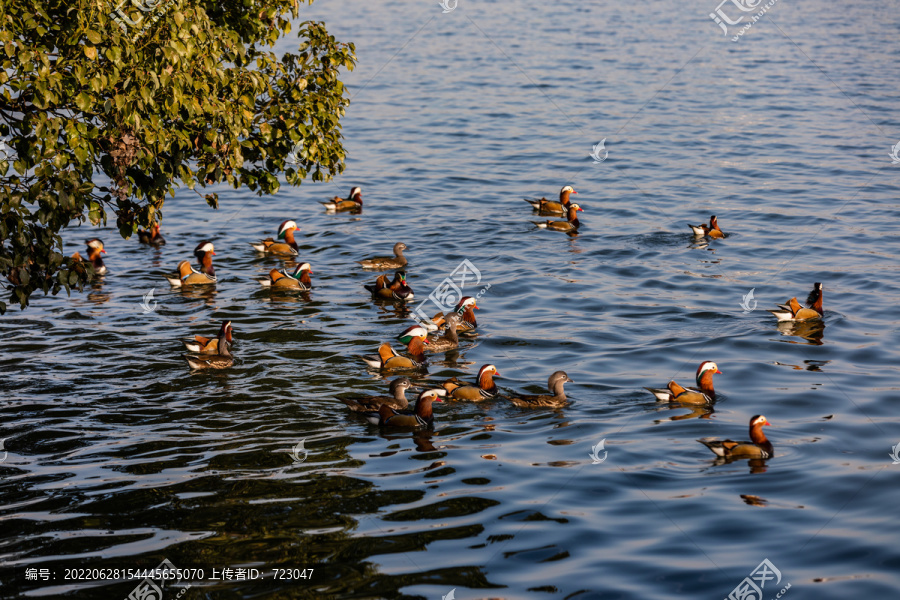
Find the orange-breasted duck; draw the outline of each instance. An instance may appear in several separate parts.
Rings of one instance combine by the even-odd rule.
[[[369,412],[363,413],[370,423],[384,427],[422,428],[433,424],[433,415],[432,402],[443,402],[435,390],[424,390],[419,395],[415,404],[414,410],[411,414],[398,412],[387,405],[382,405],[378,412]]]
[[[255,250],[262,253],[295,256],[299,254],[299,248],[294,236],[294,232],[299,230],[295,222],[291,220],[285,220],[279,227],[277,233],[277,241],[270,238],[254,243],[249,243]]]
[[[401,269],[407,265],[407,260],[402,252],[408,247],[403,243],[399,242],[395,244],[393,249],[394,253],[394,257],[379,257],[358,261],[357,262],[367,269],[387,270],[390,269]]]
[[[357,211],[362,209],[363,204],[360,187],[353,187],[347,200],[336,196],[332,200],[325,202],[321,202],[329,213],[334,212]]]
[[[457,332],[468,332],[477,328],[477,320],[475,316],[474,309],[479,309],[474,298],[466,296],[462,297],[452,312],[462,317],[457,326]],[[432,317],[432,322],[439,326],[445,322],[446,318],[443,312],[439,312]]]
[[[401,270],[395,272],[393,281],[389,281],[387,275],[382,275],[377,278],[375,284],[368,284],[364,285],[365,289],[372,293],[374,299],[397,300],[405,302],[411,301],[414,297],[414,293],[406,280],[406,272]]]
[[[708,404],[714,401],[716,396],[713,383],[713,374],[722,374],[715,362],[705,361],[697,368],[696,379],[697,388],[685,388],[673,381],[669,382],[668,387],[663,389],[645,388],[653,394],[658,400],[686,404]]]
[[[565,382],[573,382],[564,371],[556,371],[548,378],[548,388],[552,395],[521,395],[508,397],[510,401],[517,406],[524,407],[553,407],[563,405],[568,401],[564,389]]]
[[[542,222],[533,222],[538,228],[547,229],[558,231],[571,232],[577,231],[580,226],[580,222],[577,216],[577,212],[584,210],[576,203],[571,203],[568,208],[568,221],[557,221],[549,220]]]
[[[538,211],[543,215],[565,215],[570,202],[570,194],[578,194],[569,184],[561,188],[559,195],[559,201],[553,201],[545,198],[535,199],[525,199],[532,207],[534,210]]]
[[[427,331],[419,325],[415,325],[408,328],[398,336],[399,341],[407,345],[409,356],[398,355],[388,343],[382,343],[378,349],[378,355],[364,355],[363,360],[370,366],[384,371],[399,370],[416,370],[424,368],[426,360],[424,353],[424,347],[427,343]]]
[[[494,397],[497,393],[497,387],[492,378],[501,376],[493,364],[488,364],[481,367],[478,374],[478,385],[465,385],[449,390],[449,396],[457,400],[480,401]]]
[[[312,288],[311,280],[310,276],[312,273],[310,264],[304,262],[296,266],[292,271],[273,269],[270,271],[267,278],[256,279],[263,287],[270,287],[274,289],[286,289],[306,291]]]
[[[191,340],[184,340],[183,342],[187,351],[204,354],[219,354],[218,345],[219,337],[223,336],[230,346],[233,342],[231,321],[224,321],[221,326],[216,338],[209,338],[197,335]]]
[[[95,274],[99,275],[103,275],[107,273],[107,269],[100,254],[106,254],[102,241],[96,238],[93,239],[86,240],[88,259],[91,263],[94,269]],[[77,252],[73,254],[72,259],[78,261],[84,261],[80,254]]]
[[[824,313],[823,306],[823,283],[816,282],[812,291],[807,298],[806,307],[804,307],[797,301],[796,297],[792,298],[784,305],[778,305],[780,310],[771,310],[769,311],[777,317],[778,321],[804,321],[809,320],[822,319]]]
[[[450,313],[444,320],[446,324],[446,329],[444,335],[440,337],[432,337],[428,339],[429,343],[426,350],[430,352],[444,352],[458,348],[459,344],[457,329],[462,317],[454,313]]]
[[[229,342],[232,326],[230,321],[226,321],[219,333],[217,346],[218,350],[218,354],[183,355],[192,370],[211,369],[223,369],[233,366],[233,357],[229,349]]]
[[[200,266],[200,270],[193,269],[188,261],[184,260],[179,263],[177,267],[178,271],[177,275],[166,276],[166,278],[172,286],[176,287],[215,284],[217,280],[212,263],[212,256],[215,255],[213,243],[208,241],[204,241],[199,244],[195,250],[194,253],[198,260]]]
[[[710,224],[701,223],[700,225],[688,225],[692,230],[694,235],[700,237],[704,236],[711,238],[720,239],[725,238],[725,235],[720,228],[718,224],[717,217],[714,215],[710,217]]]
[[[393,409],[398,410],[406,409],[408,405],[408,401],[405,394],[406,390],[413,387],[408,377],[400,377],[395,379],[391,382],[389,387],[391,395],[387,396],[382,395],[351,398],[340,398],[341,401],[349,407],[351,411],[358,412],[378,411],[382,405],[386,405]]]
[[[764,415],[755,415],[750,419],[749,428],[749,436],[751,441],[736,442],[731,440],[696,440],[706,446],[719,457],[728,458],[771,458],[774,454],[773,445],[766,437],[761,427],[771,425]]]
[[[166,241],[159,232],[160,228],[160,224],[157,222],[151,226],[149,230],[138,230],[137,234],[140,243],[147,244],[157,247],[166,244]]]

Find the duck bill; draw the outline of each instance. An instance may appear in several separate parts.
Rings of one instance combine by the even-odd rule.
[[[715,372],[717,374],[722,374],[722,371],[721,371],[717,369]]]

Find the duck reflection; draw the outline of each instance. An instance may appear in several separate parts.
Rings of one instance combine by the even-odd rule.
[[[691,419],[696,418],[709,419],[715,412],[713,404],[705,405],[694,405],[696,406],[674,404],[670,404],[666,407],[658,409],[661,410],[666,410],[685,409],[690,411],[686,414],[681,414],[672,416],[666,419],[658,419],[654,421],[657,424],[669,421],[674,421]]]
[[[800,337],[804,339],[812,345],[823,345],[823,341],[825,325],[821,320],[816,321],[780,321],[776,326],[782,335]],[[785,340],[789,343],[801,343],[795,341]]]
[[[768,459],[756,458],[747,459],[746,457],[718,457],[711,462],[712,466],[719,466],[726,465],[743,460],[747,460],[750,474],[759,474],[767,472],[767,463]]]
[[[742,494],[741,497],[746,504],[753,506],[768,506],[768,500],[759,496]]]

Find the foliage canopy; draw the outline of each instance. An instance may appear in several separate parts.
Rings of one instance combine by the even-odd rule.
[[[292,186],[311,176],[313,180],[327,180],[343,170],[345,154],[339,121],[349,102],[337,71],[355,67],[354,45],[336,41],[320,22],[302,22],[298,51],[278,58],[270,49],[299,15],[299,0],[245,0],[225,3],[190,0],[101,0],[10,1],[0,4],[0,135],[6,144],[0,147],[0,270],[12,301],[25,307],[34,290],[57,293],[62,289],[80,288],[94,276],[90,263],[77,263],[63,254],[61,230],[74,221],[105,224],[112,215],[123,238],[159,220],[165,197],[182,184],[193,190],[225,182],[236,189],[245,186],[259,195],[278,192],[280,172]],[[217,194],[205,194],[206,201],[216,209]],[[7,304],[0,300],[0,314]]]

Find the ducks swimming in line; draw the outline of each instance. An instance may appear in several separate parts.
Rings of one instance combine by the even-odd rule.
[[[156,221],[149,230],[138,230],[137,234],[140,243],[158,247],[166,244],[166,240],[159,234],[160,224]]]
[[[212,256],[215,255],[213,242],[205,241],[199,244],[194,251],[194,254],[197,259],[201,270],[193,269],[188,261],[184,260],[179,263],[177,267],[178,273],[165,277],[173,287],[215,284],[217,280],[212,263]]]
[[[100,239],[95,238],[86,241],[88,259],[93,267],[95,275],[103,275],[107,273],[107,269],[100,254],[106,254],[103,243]],[[73,254],[72,259],[79,262],[83,262],[81,255],[77,252]]]
[[[699,225],[687,225],[692,229],[694,236],[701,237],[707,237],[717,239],[721,239],[725,238],[725,234],[719,227],[717,217],[715,215],[711,216],[709,225],[703,223]]]
[[[568,209],[570,202],[570,194],[578,194],[571,185],[566,185],[561,188],[559,196],[559,201],[553,201],[542,197],[541,199],[524,199],[532,206],[533,210],[537,211],[543,216],[563,215],[567,214]]]
[[[401,269],[407,265],[407,260],[403,254],[407,247],[404,243],[398,242],[393,246],[394,257],[378,257],[357,261],[363,268],[370,269],[380,270]]]
[[[658,389],[650,388],[644,388],[652,393],[658,400],[686,404],[708,404],[713,402],[716,396],[713,384],[713,375],[722,373],[713,361],[705,361],[697,368],[696,379],[697,388],[684,388],[674,381],[670,381],[667,388]]]
[[[768,310],[780,321],[805,321],[809,320],[822,319],[824,314],[823,305],[823,284],[817,281],[807,298],[806,307],[801,306],[796,297],[791,298],[786,304],[778,305],[780,310]]]
[[[217,339],[217,347],[218,351],[216,354],[184,355],[185,359],[192,370],[215,369],[224,369],[232,366],[234,361],[233,356],[229,349],[229,341],[232,337],[232,325],[230,320],[223,323]]]
[[[549,220],[542,222],[537,222],[531,221],[539,228],[572,233],[577,231],[580,227],[580,222],[576,213],[583,210],[578,203],[571,203],[568,208],[568,214],[567,221],[557,221]]]
[[[548,389],[552,395],[521,395],[508,397],[510,401],[517,406],[530,408],[537,407],[554,407],[566,404],[567,400],[564,390],[564,384],[568,382],[573,382],[564,371],[556,371],[548,378]]]
[[[251,242],[250,245],[258,252],[269,254],[275,254],[291,256],[295,256],[299,254],[299,247],[294,237],[294,232],[299,230],[295,222],[291,220],[285,220],[279,227],[277,233],[277,240],[284,240],[282,241],[277,241],[270,238],[255,243]]]
[[[263,287],[270,287],[276,289],[286,289],[304,291],[309,291],[312,287],[310,275],[312,274],[310,263],[301,263],[295,267],[293,271],[289,272],[285,269],[272,269],[269,273],[267,278],[256,279]]]
[[[327,213],[354,211],[361,211],[363,205],[360,187],[353,187],[347,200],[336,196],[332,200],[325,202],[321,202],[325,207]]]
[[[764,433],[761,427],[771,425],[764,415],[755,415],[749,421],[749,436],[751,441],[736,442],[731,440],[724,441],[701,439],[697,441],[703,444],[719,457],[726,458],[771,458],[774,454],[773,446]]]

